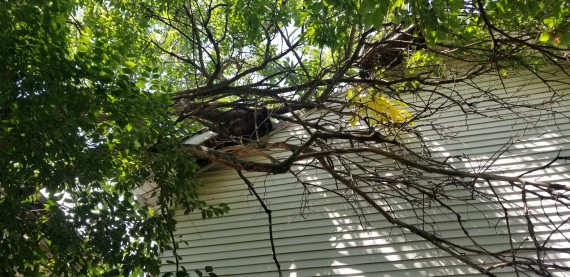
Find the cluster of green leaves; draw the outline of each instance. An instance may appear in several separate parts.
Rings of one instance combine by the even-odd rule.
[[[489,10],[489,14],[497,23],[497,27],[507,30],[519,29],[526,30],[526,32],[534,37],[538,37],[540,42],[568,47],[570,44],[570,23],[567,16],[570,12],[570,5],[566,2],[553,0],[545,1],[509,1],[501,0],[499,1],[489,1],[488,6]]]
[[[98,275],[107,276],[158,273],[160,262],[158,256],[169,242],[174,226],[171,212],[167,217],[138,202],[132,192],[146,182],[155,182],[161,191],[156,194],[157,204],[164,207],[181,205],[189,210],[201,209],[204,203],[197,200],[194,161],[183,154],[179,139],[191,132],[193,127],[176,122],[169,112],[172,102],[165,93],[171,86],[161,80],[162,70],[140,34],[147,25],[142,17],[128,16],[137,10],[120,3],[101,1],[78,2],[73,0],[33,1],[0,1],[0,165],[0,250],[0,275]],[[205,208],[207,215],[225,213],[228,209]]]

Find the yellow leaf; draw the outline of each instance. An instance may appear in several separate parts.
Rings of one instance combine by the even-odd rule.
[[[404,7],[405,4],[403,0],[396,0],[394,3],[394,8],[399,8]]]
[[[541,34],[539,38],[539,41],[542,42],[546,42],[550,39],[550,35],[549,32],[546,31],[542,33]]]
[[[405,103],[401,101],[397,100],[396,99],[396,103],[401,106],[403,107],[407,107],[409,106]]]

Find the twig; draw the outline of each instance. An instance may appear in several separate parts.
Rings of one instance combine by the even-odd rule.
[[[179,271],[179,257],[177,253],[177,245],[174,236],[174,232],[168,225],[168,214],[169,214],[163,206],[161,206],[161,211],[163,218],[165,221],[167,226],[167,230],[169,234],[173,245],[172,252],[174,256],[175,260],[175,265],[177,274]]]
[[[541,252],[542,252],[535,233],[534,226],[534,225],[531,218],[530,217],[530,211],[527,200],[525,184],[523,182],[522,191],[522,201],[524,205],[524,216],[526,220],[527,226],[528,231],[532,241],[536,249],[537,260],[537,264],[540,270],[540,273],[546,273],[541,256]],[[513,183],[510,184],[514,185]]]
[[[255,189],[254,185],[244,176],[240,170],[236,170],[241,179],[245,182],[249,189],[254,195],[263,208],[268,217],[268,224],[270,240],[272,255],[274,261],[277,268],[278,274],[279,277],[282,277],[281,267],[276,255],[273,232],[272,212],[265,203],[264,201]]]

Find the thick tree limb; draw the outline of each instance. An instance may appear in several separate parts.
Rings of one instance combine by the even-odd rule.
[[[386,140],[375,133],[367,135],[352,135],[344,133],[339,134],[331,133],[316,132],[301,146],[285,143],[260,143],[255,146],[243,146],[246,147],[252,147],[264,150],[280,149],[292,151],[294,153],[283,162],[275,163],[266,163],[252,162],[237,158],[229,153],[212,149],[202,146],[189,146],[187,150],[198,157],[205,158],[215,163],[225,165],[238,170],[265,172],[276,174],[287,172],[293,163],[293,162],[313,158],[321,158],[337,154],[360,153],[374,153],[390,159],[407,166],[421,170],[425,172],[457,177],[510,182],[527,185],[542,187],[552,190],[559,190],[570,191],[570,186],[561,184],[537,181],[522,178],[485,173],[475,173],[442,168],[432,166],[419,163],[387,151],[374,147],[355,147],[339,149],[318,150],[311,147],[317,139],[343,139],[359,141],[367,141],[396,143],[392,140]]]

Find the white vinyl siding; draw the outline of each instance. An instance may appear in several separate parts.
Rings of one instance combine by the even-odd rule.
[[[371,208],[361,201],[366,218],[357,217],[351,207],[336,196],[316,187],[307,187],[308,191],[290,174],[269,175],[261,173],[244,173],[255,185],[257,192],[262,195],[273,212],[273,226],[276,251],[284,276],[430,276],[481,275],[421,238],[391,225]],[[559,77],[562,82],[553,84],[559,96],[551,110],[531,110],[522,106],[516,109],[529,117],[516,117],[495,103],[487,102],[479,104],[485,116],[472,114],[465,116],[455,107],[414,124],[422,130],[435,159],[442,160],[449,156],[470,155],[471,161],[453,159],[453,164],[460,170],[478,172],[510,142],[510,147],[497,159],[486,172],[514,176],[533,168],[545,165],[558,154],[570,156],[570,86],[563,77]],[[202,220],[199,212],[184,216],[181,210],[176,217],[178,222],[176,235],[189,244],[181,243],[178,253],[182,258],[181,265],[188,269],[199,269],[211,264],[218,276],[277,276],[269,240],[267,216],[254,196],[250,195],[246,185],[233,169],[215,165],[201,174],[201,199],[212,205],[227,203],[232,208],[226,217]],[[466,226],[479,244],[497,250],[510,249],[501,207],[476,200],[471,204],[447,201],[447,204],[461,211]],[[530,74],[511,76],[504,80],[505,93],[497,77],[487,77],[471,81],[481,87],[492,89],[494,94],[501,97],[518,97],[521,105],[549,100],[552,94],[546,86]],[[442,209],[428,209],[425,216],[438,223],[434,228],[444,237],[460,244],[473,245],[462,232],[454,215]],[[537,210],[536,232],[539,237],[549,235],[549,220],[559,224],[570,217],[570,210],[548,204],[542,205],[535,197],[529,196],[531,208]],[[569,165],[559,161],[542,171],[533,172],[525,178],[569,184],[570,178]],[[511,215],[511,231],[516,245],[529,243],[525,222],[517,205],[505,203]],[[326,173],[311,168],[299,172],[304,181],[332,189],[344,187]],[[377,199],[383,206],[400,207],[398,219],[431,230],[429,226],[423,226],[412,208],[401,200]],[[271,134],[267,141],[298,142],[306,133],[297,126],[288,126]],[[507,199],[520,200],[520,192],[504,182],[493,182],[494,189]],[[369,166],[388,176],[395,173],[386,171],[394,162],[377,156],[378,160]],[[456,134],[454,139],[445,139],[431,129],[426,122],[447,128],[444,132]],[[470,85],[463,83],[454,87],[455,91],[465,96],[477,93]],[[552,236],[549,245],[570,247],[562,236]],[[570,267],[570,255],[558,254],[554,259]],[[349,123],[337,116],[327,115],[331,122],[349,127]],[[439,93],[452,94],[451,86],[437,89]],[[421,98],[415,97],[413,101],[427,101],[429,94],[420,94]],[[163,272],[175,270],[173,265],[164,263]],[[162,262],[173,259],[171,252],[166,252]],[[316,117],[323,112],[314,112],[304,115],[309,118]],[[506,267],[503,276],[513,276],[511,269]],[[274,157],[285,158],[288,153],[274,153]],[[250,157],[251,160],[266,161],[263,157]],[[549,214],[548,218],[541,216],[543,209]],[[302,167],[295,165],[293,171],[298,172]],[[430,175],[426,174],[423,181],[429,181]],[[410,139],[411,147],[419,145]],[[570,276],[559,271],[557,276]],[[465,191],[457,191],[458,195],[466,195]],[[567,231],[568,223],[560,228]]]

